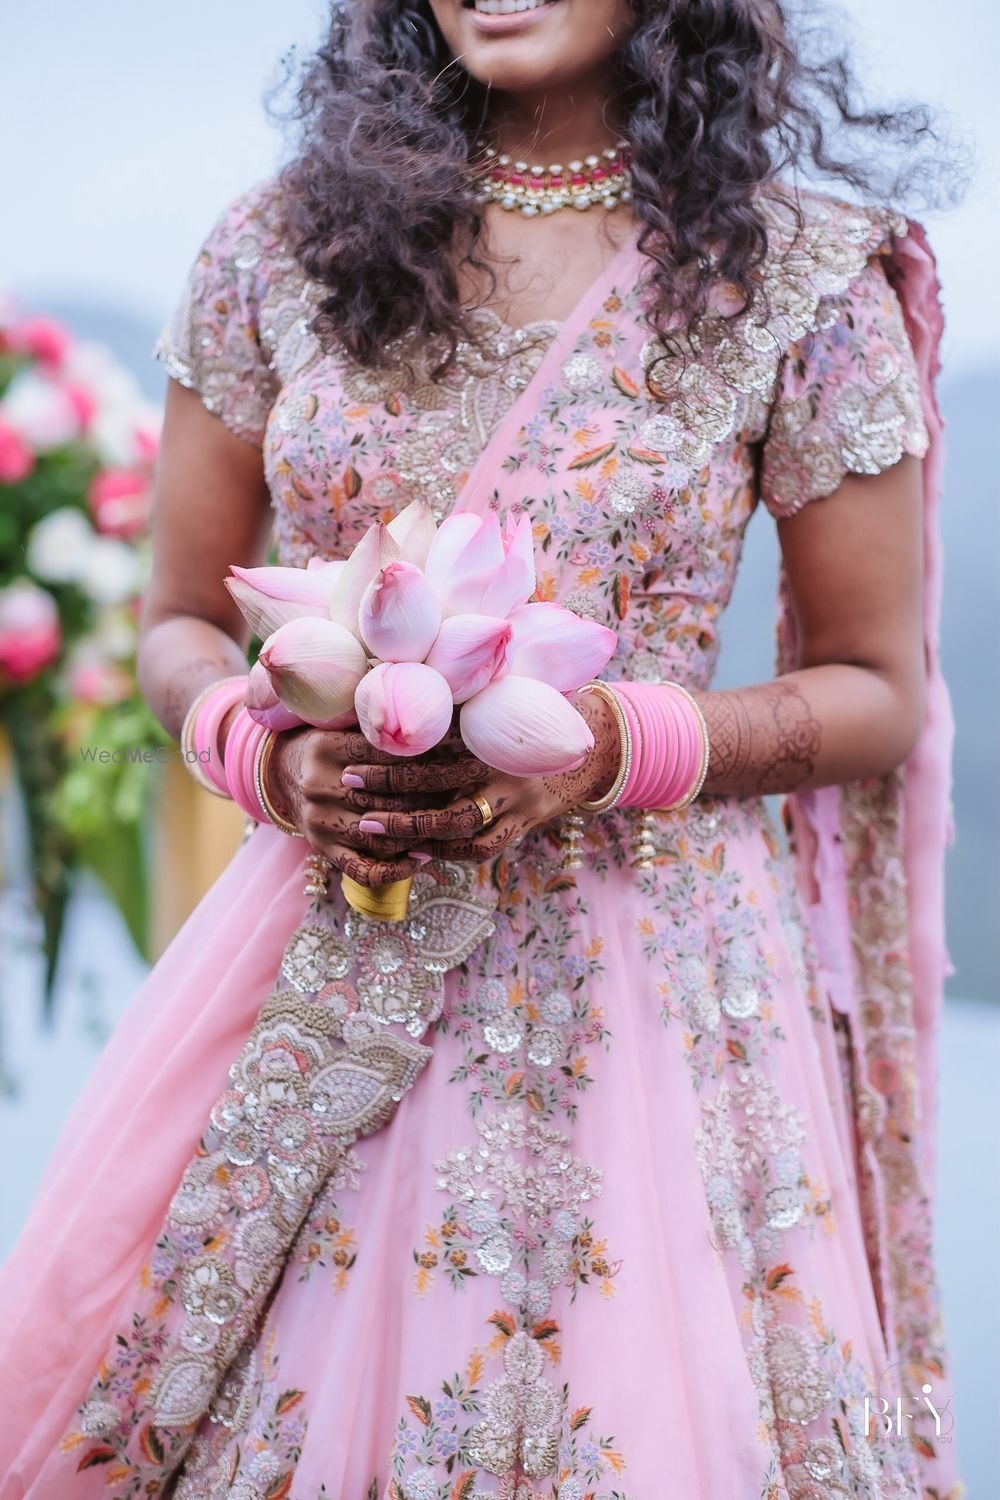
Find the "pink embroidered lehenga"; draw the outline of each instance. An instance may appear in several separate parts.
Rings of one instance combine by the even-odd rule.
[[[540,593],[614,626],[621,643],[606,675],[710,684],[746,522],[759,500],[777,517],[833,492],[846,472],[876,473],[909,452],[925,458],[928,722],[907,767],[888,777],[788,798],[781,830],[760,798],[703,798],[682,813],[652,818],[652,867],[634,868],[635,814],[589,817],[583,870],[566,872],[557,829],[537,831],[489,868],[437,862],[417,876],[409,922],[393,929],[349,917],[339,894],[304,896],[304,846],[266,825],[253,833],[156,965],[106,1048],[49,1164],[30,1220],[0,1280],[3,1386],[0,1500],[173,1496],[178,1500],[662,1500],[777,1500],[958,1495],[930,1242],[934,1040],[944,967],[939,876],[948,820],[949,704],[936,667],[938,420],[932,389],[940,324],[933,264],[919,228],[890,214],[806,196],[801,232],[776,200],[771,210],[767,321],[712,319],[687,357],[656,366],[661,397],[647,392],[644,372],[661,351],[643,323],[643,257],[632,239],[565,322],[511,331],[483,312],[484,347],[464,347],[444,384],[428,379],[435,351],[403,349],[392,373],[367,373],[321,352],[308,328],[315,297],[277,233],[271,184],[233,203],[208,237],[159,352],[168,370],[264,455],[281,562],[343,553],[369,524],[423,493],[437,509],[526,506],[540,557]],[[779,667],[795,662],[794,618],[782,604]],[[899,1435],[875,1415],[901,1395],[907,1416]]]

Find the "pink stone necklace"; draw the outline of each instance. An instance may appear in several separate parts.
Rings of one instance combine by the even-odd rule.
[[[509,155],[499,154],[484,142],[479,143],[486,159],[477,172],[478,195],[481,202],[495,202],[507,211],[518,211],[527,218],[552,213],[569,206],[582,211],[598,203],[609,210],[631,199],[630,147],[626,141],[619,141],[616,145],[566,164],[532,165],[524,161],[512,161]]]

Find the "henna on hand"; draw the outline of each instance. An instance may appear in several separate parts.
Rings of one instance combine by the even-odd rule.
[[[706,793],[759,795],[792,791],[813,775],[822,744],[822,726],[797,683],[780,679],[741,691],[697,691],[694,695],[704,715],[709,735],[711,754],[705,789]]]
[[[322,846],[321,851],[335,868],[361,884],[376,888],[394,881],[411,877],[417,872],[418,865],[408,858],[393,860],[385,860],[370,858],[343,844],[332,842]]]
[[[609,788],[618,772],[621,762],[621,736],[613,709],[598,692],[579,694],[574,700],[574,705],[588,723],[594,738],[594,747],[578,768],[541,778],[543,786],[568,807],[583,801],[595,800]]]
[[[360,776],[364,781],[366,792],[410,796],[423,792],[438,792],[468,789],[487,779],[491,773],[486,765],[465,750],[448,760],[430,761],[417,757],[392,764],[348,764],[345,769],[346,774]]]

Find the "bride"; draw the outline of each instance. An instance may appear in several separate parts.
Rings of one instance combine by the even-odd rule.
[[[200,777],[245,806],[254,830],[137,992],[65,1127],[0,1284],[3,1406],[0,1500],[82,1500],[88,1496],[327,1500],[763,1500],[960,1495],[953,1451],[939,1430],[949,1386],[931,1254],[935,1042],[944,958],[940,895],[952,720],[937,664],[939,420],[933,389],[941,324],[934,267],[922,230],[893,207],[895,190],[840,158],[826,126],[913,145],[915,120],[853,110],[843,63],[811,63],[775,0],[347,0],[300,83],[301,145],[285,170],[221,208],[158,348],[169,382],[139,666],[145,694],[168,730],[209,755]],[[259,729],[245,707],[248,633],[222,581],[229,566],[334,559],[417,499],[437,516],[528,515],[542,597],[613,628],[619,645],[601,681],[577,698],[594,743],[578,770],[535,778],[491,773],[454,738],[415,759],[377,753],[355,729]],[[783,552],[776,677],[729,692],[711,684],[746,525],[759,505],[774,519]],[[407,915],[393,923],[345,904],[339,873],[373,889],[413,876]],[[539,658],[559,687],[557,647]]]

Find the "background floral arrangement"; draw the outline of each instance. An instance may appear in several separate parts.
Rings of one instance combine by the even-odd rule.
[[[148,956],[147,811],[159,767],[155,754],[144,760],[134,752],[173,744],[140,698],[135,673],[138,603],[148,570],[148,500],[160,424],[160,413],[143,401],[134,381],[101,345],[75,342],[64,328],[48,318],[18,317],[11,305],[0,303],[0,733],[6,732],[26,809],[35,901],[44,926],[45,1002],[48,1011],[65,911],[75,872],[85,866],[97,874],[115,899],[140,950]]]

